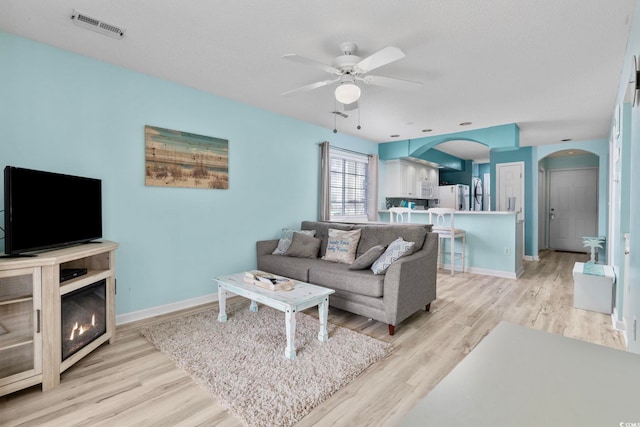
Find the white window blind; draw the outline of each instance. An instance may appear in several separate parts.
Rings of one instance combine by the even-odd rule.
[[[366,220],[367,216],[367,181],[368,157],[364,155],[358,155],[340,151],[332,150],[330,154],[330,216],[332,220],[350,220],[359,221]]]

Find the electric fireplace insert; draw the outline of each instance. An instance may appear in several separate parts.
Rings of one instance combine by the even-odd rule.
[[[104,279],[79,289],[62,295],[61,311],[62,353],[62,362],[106,332],[106,280]]]

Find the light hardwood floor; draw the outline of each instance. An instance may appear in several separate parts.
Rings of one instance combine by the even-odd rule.
[[[526,262],[524,275],[518,281],[468,273],[451,276],[444,269],[438,276],[438,296],[430,311],[417,313],[397,327],[395,337],[387,336],[387,325],[334,309],[330,310],[329,321],[392,343],[395,349],[389,357],[371,366],[365,373],[308,414],[297,426],[329,426],[394,425],[458,363],[502,320],[619,349],[624,349],[622,335],[611,327],[611,316],[573,308],[573,262],[588,260],[586,255],[545,252],[539,262]],[[60,386],[43,394],[38,386],[0,398],[0,426],[128,426],[132,425],[169,426],[239,426],[239,420],[222,409],[215,400],[138,334],[138,328],[151,322],[199,310],[218,309],[215,304],[116,328],[118,337],[114,344],[105,344],[62,375]],[[309,310],[313,316],[318,310]]]

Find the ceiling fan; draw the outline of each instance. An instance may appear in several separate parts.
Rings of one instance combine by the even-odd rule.
[[[335,83],[340,82],[335,91],[335,99],[344,105],[346,110],[352,110],[358,107],[358,100],[362,91],[356,82],[361,82],[365,84],[397,89],[410,90],[419,88],[421,83],[412,81],[366,74],[373,70],[403,58],[405,54],[398,47],[388,46],[363,59],[357,55],[357,45],[352,42],[344,42],[339,45],[342,54],[334,59],[333,64],[329,65],[294,54],[282,55],[284,59],[315,67],[337,76],[333,79],[320,81],[285,92],[280,95],[285,96],[305,92]]]

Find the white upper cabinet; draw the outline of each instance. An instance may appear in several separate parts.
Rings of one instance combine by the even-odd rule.
[[[426,199],[437,198],[438,180],[438,170],[434,168],[422,164],[404,160],[390,160],[386,162],[386,197],[400,197],[416,199]]]

